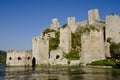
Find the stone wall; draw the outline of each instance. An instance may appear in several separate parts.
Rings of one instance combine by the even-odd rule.
[[[57,18],[52,19],[52,22],[49,29],[57,31],[60,30],[60,39],[59,37],[60,42],[59,47],[61,49],[57,50],[49,51],[49,38],[55,38],[55,32],[50,32],[44,35],[43,34],[42,32],[41,36],[40,36],[33,38],[32,43],[32,52],[30,51],[18,51],[12,50],[14,51],[8,51],[7,56],[6,64],[9,66],[21,66],[32,65],[32,58],[35,58],[36,60],[36,64],[48,64],[50,61],[51,65],[53,61],[54,64],[68,64],[66,59],[64,58],[63,60],[63,53],[69,53],[71,49],[72,45],[71,40],[71,31],[73,34],[77,30],[85,28],[86,26],[88,27],[91,25],[96,26],[94,27],[98,28],[98,32],[96,29],[95,31],[91,30],[88,32],[84,33],[81,37],[81,50],[80,54],[81,58],[80,59],[81,63],[85,64],[89,63],[93,61],[105,59],[105,57],[110,57],[110,51],[109,46],[111,45],[103,41],[107,41],[108,37],[109,39],[111,38],[113,42],[120,43],[120,16],[114,14],[106,16],[105,20],[103,21],[101,21],[99,16],[98,9],[92,9],[88,11],[88,20],[77,22],[75,21],[75,17],[68,17],[68,23],[67,27],[64,28],[60,28],[60,25],[57,19]],[[79,63],[79,61],[78,61],[74,61],[70,64]],[[57,58],[58,55],[59,57],[59,59],[55,59]],[[19,56],[19,61],[18,59]]]
[[[7,52],[6,65],[9,66],[31,66],[32,64],[32,51],[26,51],[28,50],[24,51],[10,50]]]
[[[93,31],[94,30],[90,30],[90,32],[87,32],[81,36],[81,56],[80,60],[82,64],[86,64],[92,62],[93,61],[105,59],[105,46],[103,37],[103,33],[102,29],[98,31],[97,30]]]
[[[54,18],[53,17],[52,22],[50,26],[50,29],[55,30],[57,31],[60,27],[60,25],[57,19],[58,18]]]
[[[108,15],[107,17],[106,15],[105,21],[106,27],[105,25],[106,29],[106,40],[109,38],[111,38],[113,42],[120,43],[120,16],[116,15]]]
[[[45,34],[44,38],[49,38],[47,37],[51,38],[55,38],[55,32],[50,32],[46,34]]]
[[[50,58],[55,59],[53,60],[58,59],[62,59],[63,57],[63,51],[60,49],[56,49],[58,50],[51,50],[50,53]]]
[[[92,9],[88,11],[88,19],[89,25],[93,24],[97,21],[101,21],[100,20],[98,9]]]
[[[32,47],[33,52],[33,56],[36,60],[36,64],[48,64],[49,52],[49,39],[46,38],[36,37],[34,38],[33,39],[32,43],[33,49]]]
[[[75,31],[76,31],[77,27],[75,19],[75,17],[68,17],[68,25],[70,28],[73,34]]]
[[[77,25],[80,27],[85,27],[88,23],[88,21],[86,19],[85,21],[79,22],[77,22]]]
[[[69,53],[69,52],[71,49],[71,30],[68,26],[65,28],[60,28],[60,42],[59,47],[64,51],[62,52],[68,53]]]
[[[107,57],[111,57],[110,52],[110,43],[106,42],[105,43],[105,56]]]

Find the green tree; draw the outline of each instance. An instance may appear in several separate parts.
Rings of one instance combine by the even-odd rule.
[[[2,50],[0,50],[0,63],[5,63],[6,61],[6,56],[7,52]]]
[[[120,44],[118,44],[114,42],[112,42],[110,46],[110,49],[111,57],[116,58],[120,58]]]

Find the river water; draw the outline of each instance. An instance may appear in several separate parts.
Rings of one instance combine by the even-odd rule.
[[[120,80],[120,69],[109,68],[97,67],[82,67],[78,66],[70,67],[56,67],[58,66],[50,67],[34,67],[36,68],[28,67],[6,67],[2,64],[0,64],[0,80]]]

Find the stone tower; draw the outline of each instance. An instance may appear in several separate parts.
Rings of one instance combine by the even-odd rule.
[[[33,58],[37,59],[36,60],[36,64],[48,64],[49,54],[49,40],[47,38],[35,37],[34,39],[33,37],[32,46],[33,54]]]
[[[100,21],[98,9],[92,9],[88,11],[88,19],[89,25],[93,24],[97,21]]]
[[[106,16],[105,21],[106,26],[105,24],[106,30],[106,40],[109,38],[111,38],[113,42],[120,43],[120,16],[116,15],[113,14],[113,15]]]
[[[73,34],[75,31],[76,31],[77,27],[75,19],[75,17],[68,17],[68,25],[70,28]]]
[[[57,19],[58,18],[54,18],[53,20],[52,18],[52,22],[50,26],[50,29],[55,30],[57,31],[60,27],[60,25]]]
[[[84,33],[81,37],[81,56],[80,60],[82,64],[86,64],[92,62],[93,61],[105,59],[105,48],[103,36],[103,32],[101,28],[99,31],[95,30],[96,31],[90,30],[90,32],[88,32]]]
[[[64,51],[62,52],[68,53],[69,53],[69,52],[71,49],[71,30],[68,26],[65,28],[60,28],[60,42],[59,47]]]

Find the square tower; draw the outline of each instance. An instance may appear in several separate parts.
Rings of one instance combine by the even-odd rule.
[[[77,28],[75,17],[68,17],[68,25],[70,28],[73,34],[76,30]]]
[[[111,39],[113,42],[120,43],[120,16],[116,15],[108,15],[107,17],[106,15],[105,21],[106,35],[106,41],[109,39]]]
[[[43,64],[48,64],[49,54],[49,39],[46,38],[36,37],[34,38],[33,39],[32,44],[33,56],[32,54],[33,58],[37,59],[36,60],[36,64],[40,64],[38,65]]]
[[[57,31],[58,31],[58,30],[60,27],[60,25],[57,19],[58,18],[54,18],[53,17],[52,22],[50,26],[50,29]]]
[[[90,30],[90,32],[88,32],[84,33],[81,37],[81,56],[80,60],[82,64],[85,64],[93,62],[91,61],[101,60],[105,59],[105,46],[103,36],[103,31],[101,30],[97,31],[96,29],[96,31]]]
[[[71,31],[69,27],[68,26],[65,28],[60,28],[60,42],[59,47],[64,51],[62,52],[68,53],[69,53],[69,52],[71,49]]]
[[[93,24],[97,21],[101,21],[100,20],[98,9],[92,9],[88,11],[88,19],[89,25]]]

